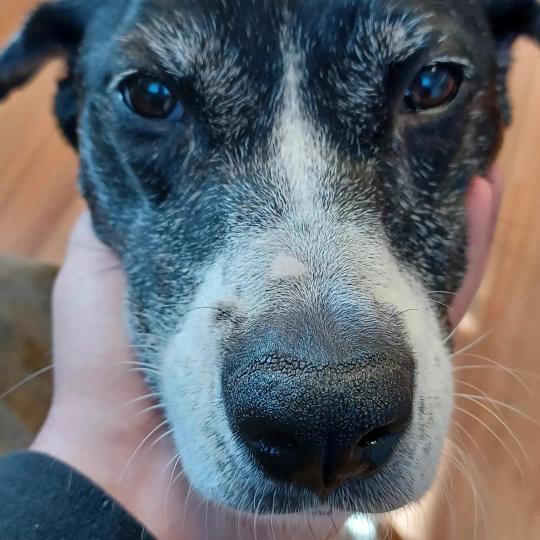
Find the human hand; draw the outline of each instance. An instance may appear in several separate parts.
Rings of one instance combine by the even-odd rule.
[[[502,176],[497,167],[493,167],[486,178],[477,177],[473,179],[467,196],[468,236],[468,269],[465,279],[450,308],[449,315],[452,324],[455,328],[462,320],[474,297],[481,283],[485,270],[494,234],[501,205],[503,188],[502,183]]]
[[[142,365],[138,364],[129,346],[124,317],[125,281],[119,262],[113,253],[97,239],[93,233],[90,216],[87,212],[79,220],[70,239],[65,263],[55,287],[53,302],[53,323],[55,368],[53,404],[46,422],[32,446],[33,450],[46,453],[67,463],[87,476],[117,500],[158,538],[192,539],[198,537],[188,521],[180,523],[178,508],[184,509],[185,482],[170,480],[180,472],[171,459],[175,455],[171,441],[166,436],[154,444],[166,430],[159,409],[146,410],[156,405],[141,375]]]
[[[47,420],[32,447],[67,463],[97,483],[160,539],[238,538],[244,528],[246,539],[254,535],[254,522],[203,502],[189,488],[169,436],[163,436],[168,429],[139,371],[141,367],[129,346],[124,317],[125,281],[120,265],[114,254],[94,236],[89,215],[85,214],[79,221],[71,238],[66,261],[55,288],[53,312],[54,325],[55,386],[53,404]],[[451,307],[450,318],[455,325],[461,320],[480,282],[489,250],[500,202],[500,176],[495,172],[489,180],[478,178],[472,182],[467,205],[470,232],[469,269],[464,284]],[[259,539],[313,537],[305,522],[297,529],[272,522],[272,532],[262,521],[256,532]],[[318,524],[311,523],[311,528],[321,527],[322,538],[329,535],[322,522]]]

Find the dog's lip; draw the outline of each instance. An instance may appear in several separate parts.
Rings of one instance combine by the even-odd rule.
[[[337,522],[341,521],[345,522],[352,514],[352,512],[333,509],[324,505],[321,505],[300,513],[296,512],[284,513],[275,512],[271,513],[259,513],[240,511],[231,509],[239,519],[252,519],[256,516],[259,523],[268,520],[269,524],[271,519],[273,524],[278,525],[280,521],[284,523],[298,521],[299,517],[308,517],[318,519],[331,519]]]
[[[238,513],[235,519],[238,524],[243,521],[248,523],[251,529],[255,526],[260,531],[273,530],[274,527],[284,527],[287,529],[294,530],[294,526],[299,526],[303,528],[309,523],[309,527],[313,530],[327,530],[330,528],[334,535],[345,528],[347,522],[353,514],[350,512],[320,512],[316,510],[308,512],[283,514],[275,513],[270,514],[250,513]]]

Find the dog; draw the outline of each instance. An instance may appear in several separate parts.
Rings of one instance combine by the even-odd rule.
[[[450,327],[446,309],[466,273],[465,198],[470,178],[485,172],[496,156],[510,114],[505,85],[512,43],[520,34],[540,39],[540,5],[533,0],[386,0],[94,0],[63,0],[39,6],[0,55],[0,99],[28,81],[50,57],[64,57],[68,71],[59,85],[55,110],[64,134],[81,155],[79,186],[90,207],[96,234],[119,255],[128,280],[130,336],[142,362],[148,366],[147,381],[158,395],[189,481],[202,497],[237,512],[261,514],[387,512],[416,501],[432,486],[453,407]]]

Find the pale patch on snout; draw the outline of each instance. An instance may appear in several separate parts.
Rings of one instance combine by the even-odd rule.
[[[279,254],[272,262],[269,277],[272,279],[278,279],[297,278],[301,277],[307,273],[307,268],[305,264],[293,256],[285,254]]]

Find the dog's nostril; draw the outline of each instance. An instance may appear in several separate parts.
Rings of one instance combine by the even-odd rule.
[[[277,430],[273,430],[251,439],[254,448],[259,451],[271,453],[278,452],[284,450],[286,451],[296,447],[296,444],[290,436]]]
[[[252,450],[265,469],[273,475],[280,478],[288,478],[295,469],[301,465],[302,451],[300,446],[294,438],[286,433],[278,430],[269,430],[258,435],[249,437],[248,442]]]
[[[354,451],[354,459],[365,466],[364,474],[372,474],[381,468],[388,461],[391,456],[402,433],[404,426],[402,421],[396,421],[389,424],[374,429],[363,436],[357,444]]]
[[[388,435],[386,428],[377,428],[361,438],[357,445],[357,449],[363,452],[364,449],[368,448],[373,447],[379,443],[381,439]]]
[[[266,454],[269,456],[278,457],[282,457],[297,451],[299,445],[290,436],[283,432],[272,430],[255,437],[250,438],[251,447],[257,452]]]

